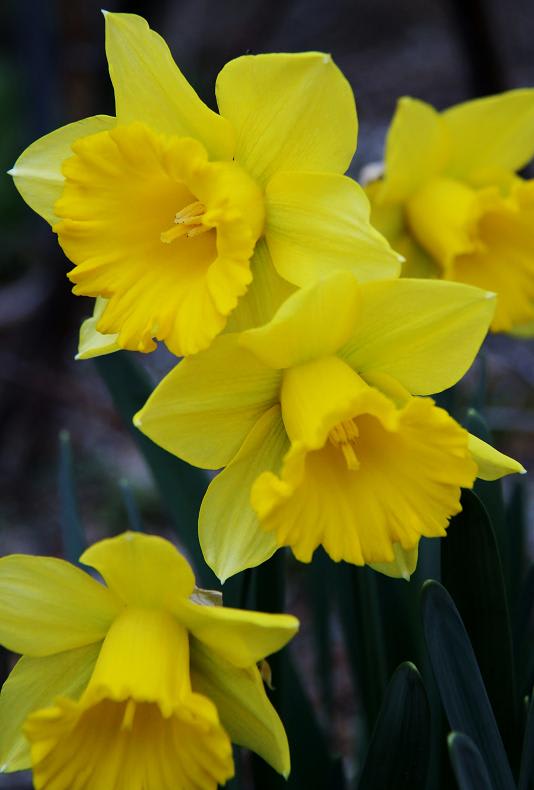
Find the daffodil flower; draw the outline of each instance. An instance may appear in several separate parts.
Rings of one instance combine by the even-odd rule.
[[[525,180],[517,174],[534,156],[534,89],[520,89],[458,105],[440,113],[424,102],[409,98],[400,100],[387,137],[383,178],[370,184],[367,191],[372,203],[372,220],[406,259],[403,271],[406,276],[436,277],[468,283],[498,293],[498,301],[491,329],[496,332],[523,331],[523,327],[534,321],[534,180]]]
[[[337,273],[290,296],[268,324],[242,333],[220,336],[209,349],[178,364],[160,383],[134,421],[145,434],[172,453],[202,468],[226,468],[211,482],[201,508],[199,531],[205,559],[222,581],[240,570],[264,562],[279,546],[290,546],[297,558],[307,563],[320,544],[334,560],[371,564],[389,575],[408,576],[415,567],[419,537],[444,537],[449,518],[460,510],[460,487],[471,487],[476,477],[490,480],[522,469],[521,465],[469,434],[427,396],[452,386],[468,370],[488,329],[495,306],[494,294],[456,283],[403,279],[359,285],[351,273]]]
[[[267,698],[256,662],[285,645],[298,629],[298,621],[290,615],[269,615],[211,605],[214,596],[196,589],[191,567],[167,540],[132,532],[95,544],[82,555],[81,562],[95,569],[105,581],[105,586],[75,566],[55,558],[16,555],[0,558],[0,643],[22,656],[4,685],[0,697],[0,757],[3,772],[32,767],[36,790],[150,790],[215,788],[233,775],[231,740],[254,750],[285,776],[289,771],[289,751],[283,726]]]
[[[21,155],[11,172],[26,203],[50,222],[65,253],[75,266],[69,273],[76,294],[99,298],[95,316],[84,326],[79,357],[88,357],[122,348],[151,352],[160,339],[177,355],[191,354],[209,345],[241,301],[232,328],[266,321],[289,292],[335,269],[349,269],[363,281],[398,276],[399,257],[369,224],[369,204],[360,186],[344,175],[356,148],[357,120],[352,90],[330,56],[319,52],[243,56],[229,62],[217,76],[216,91],[220,115],[205,106],[179,70],[164,40],[138,15],[106,13],[106,51],[116,99],[116,117],[97,116],[73,123],[38,140]]]

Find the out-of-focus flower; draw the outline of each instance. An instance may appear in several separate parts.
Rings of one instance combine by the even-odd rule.
[[[0,643],[22,655],[0,694],[0,757],[3,772],[32,767],[37,790],[173,790],[177,788],[214,788],[233,775],[231,740],[259,752],[279,773],[289,773],[289,751],[283,726],[266,696],[257,663],[291,639],[298,627],[298,620],[288,615],[270,615],[209,605],[214,597],[196,589],[191,567],[167,540],[129,532],[98,543],[87,550],[80,560],[100,572],[106,587],[67,562],[52,558],[13,555],[0,559]]]
[[[487,331],[495,306],[495,295],[464,284],[404,279],[358,285],[352,274],[338,273],[289,297],[269,324],[237,335],[220,336],[207,351],[181,362],[159,385],[135,419],[136,425],[158,444],[191,463],[206,468],[226,467],[211,483],[201,509],[199,531],[206,560],[221,579],[266,560],[279,546],[289,545],[298,559],[308,562],[320,544],[334,560],[371,564],[392,575],[407,576],[414,570],[420,536],[445,536],[449,518],[460,510],[460,487],[471,487],[476,477],[491,479],[522,470],[522,466],[471,435],[426,396],[453,386],[468,369]]]
[[[491,327],[493,331],[514,331],[534,320],[534,181],[521,178],[517,173],[534,156],[534,89],[522,89],[461,104],[440,113],[424,102],[408,98],[400,100],[387,137],[383,178],[368,185],[367,191],[372,203],[372,221],[407,259],[403,269],[406,276],[438,277],[467,283],[497,292],[498,301]]]
[[[26,202],[51,223],[61,245],[74,267],[69,274],[76,294],[100,298],[96,314],[84,327],[79,357],[88,357],[122,348],[151,352],[160,339],[177,355],[196,353],[220,333],[253,280],[254,284],[233,319],[234,329],[267,320],[289,292],[335,269],[348,269],[364,281],[399,275],[399,257],[369,224],[369,204],[361,187],[343,175],[355,152],[358,120],[351,88],[329,55],[317,52],[244,56],[227,63],[216,80],[219,115],[204,105],[177,67],[164,40],[137,15],[106,13],[106,49],[116,102],[116,117],[96,116],[68,125],[38,140],[23,153],[10,173]]]

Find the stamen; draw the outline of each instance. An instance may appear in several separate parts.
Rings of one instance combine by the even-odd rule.
[[[329,433],[329,439],[333,445],[341,450],[344,456],[348,469],[355,471],[361,466],[355,451],[354,444],[359,435],[359,431],[357,426],[353,420],[349,419],[337,424]]]
[[[193,238],[211,229],[202,223],[202,218],[205,212],[205,205],[199,201],[195,201],[185,207],[175,215],[174,226],[160,234],[160,240],[164,243],[170,243],[176,239],[184,235],[189,238]]]
[[[133,726],[133,721],[135,716],[136,708],[136,704],[134,700],[130,698],[127,702],[123,718],[121,725],[121,730],[131,730]]]

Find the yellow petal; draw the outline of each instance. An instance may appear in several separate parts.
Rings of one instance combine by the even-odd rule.
[[[54,558],[17,555],[12,555],[0,559],[0,643],[12,651],[33,656],[45,656],[100,641],[121,608],[120,603],[111,592],[80,569],[62,560]]]
[[[269,250],[263,237],[257,243],[251,263],[252,282],[245,293],[240,299],[237,306],[230,315],[225,328],[225,332],[239,332],[268,323],[281,305],[297,289],[279,275],[274,267]]]
[[[302,442],[309,448],[317,449],[323,446],[330,431],[348,414],[369,413],[380,417],[390,424],[391,418],[384,416],[388,411],[394,414],[394,409],[388,398],[376,389],[370,386],[342,360],[336,357],[325,357],[285,371],[281,393],[282,416],[289,439],[293,442]]]
[[[477,184],[493,182],[496,171],[517,171],[526,165],[534,154],[534,89],[518,89],[456,105],[443,113],[442,118],[450,139],[450,157],[446,170],[450,175],[470,180]]]
[[[159,790],[165,787],[199,787],[214,788],[234,773],[230,741],[220,724],[215,706],[210,700],[192,691],[189,670],[189,641],[187,632],[170,613],[157,608],[128,606],[112,625],[101,648],[92,676],[79,702],[59,698],[53,706],[33,713],[26,722],[24,731],[30,741],[35,787],[55,787],[60,790],[90,785],[101,790]]]
[[[135,701],[157,703],[164,717],[170,716],[177,705],[191,693],[189,671],[189,645],[187,629],[169,612],[158,608],[134,606],[127,606],[112,624],[104,640],[89,684],[82,698],[82,703],[95,703],[104,698],[121,701],[131,698]],[[167,582],[172,585],[172,576]]]
[[[287,777],[290,770],[290,761],[288,741],[282,722],[268,698],[257,667],[237,668],[204,646],[197,639],[191,639],[191,676],[193,689],[211,699],[216,705],[222,725],[230,736],[232,742],[256,752],[277,771]]]
[[[221,114],[231,122],[236,132],[235,159],[259,181],[265,183],[279,170],[317,171],[344,173],[348,167],[356,149],[357,122],[354,98],[350,86],[329,55],[317,52],[294,54],[268,54],[243,56],[229,62],[218,75],[216,86],[217,100]]]
[[[354,414],[349,410],[322,448],[310,451],[302,442],[293,443],[286,457],[279,477],[267,472],[256,479],[251,499],[263,528],[274,532],[279,545],[289,545],[298,560],[309,562],[316,548],[321,544],[333,560],[362,564],[393,563],[395,559],[394,544],[399,543],[406,552],[415,548],[421,536],[432,537],[444,536],[450,517],[460,511],[460,487],[472,487],[476,474],[476,467],[468,453],[466,433],[444,410],[437,408],[430,399],[413,398],[392,416],[391,406],[371,413]]]
[[[141,120],[159,132],[186,137],[192,137],[201,141],[214,159],[231,159],[233,151],[233,133],[229,122],[211,110],[204,104],[179,70],[163,38],[150,28],[145,20],[138,15],[105,12],[106,32],[106,52],[115,93],[117,119],[122,125]]]
[[[277,312],[269,324],[243,333],[240,338],[241,345],[254,353],[265,365],[281,369],[297,365],[319,357],[333,354],[348,340],[358,319],[360,294],[357,280],[348,272],[338,272],[317,281],[314,285],[301,289],[287,299]]]
[[[214,652],[237,667],[249,667],[285,646],[299,629],[299,622],[294,616],[283,614],[269,614],[220,606],[203,606],[189,602],[182,603],[176,611],[176,617],[197,639]]]
[[[182,361],[169,373],[155,389],[145,405],[134,419],[135,425],[155,442],[170,452],[194,465],[215,470],[229,463],[260,416],[278,401],[280,374],[264,365],[248,351],[239,347],[237,335],[225,335],[216,339],[208,349]]]
[[[500,452],[487,443],[475,436],[470,434],[469,437],[469,450],[472,457],[478,467],[477,477],[490,481],[496,480],[506,475],[514,473],[524,474],[526,471],[522,465],[512,458]]]
[[[257,566],[269,558],[277,548],[273,537],[260,528],[256,515],[250,504],[250,491],[255,478],[265,470],[278,470],[288,446],[287,437],[281,420],[279,407],[275,406],[263,415],[250,432],[234,459],[210,484],[201,507],[199,519],[199,537],[205,560],[222,582],[231,576],[249,567]]]
[[[106,335],[99,332],[96,327],[106,307],[107,300],[99,296],[95,301],[95,305],[93,315],[82,323],[80,329],[78,351],[76,359],[80,360],[93,358],[105,354],[111,353],[121,349],[117,342],[118,334]]]
[[[37,710],[52,704],[59,695],[74,699],[78,699],[86,686],[94,667],[102,643],[96,643],[87,646],[48,656],[36,658],[23,656],[17,663],[4,684],[0,696],[0,718],[2,725],[0,732],[0,772],[9,772],[31,768],[31,759],[29,745],[23,733],[22,727],[28,715]]]
[[[155,704],[142,703],[132,708],[129,701],[102,701],[89,707],[61,698],[51,707],[43,709],[29,717],[24,729],[31,744],[34,787],[38,790],[70,790],[74,788],[97,788],[101,790],[161,790],[165,788],[197,788],[204,790],[215,790],[234,774],[230,740],[220,725],[213,704],[201,695],[192,695],[188,703],[176,709],[171,717],[164,718]]]
[[[245,172],[232,162],[210,162],[205,148],[196,139],[158,134],[142,123],[135,123],[78,140],[73,146],[73,156],[64,163],[65,186],[54,212],[63,219],[54,226],[60,245],[75,267],[68,273],[77,295],[107,297],[105,308],[95,328],[105,334],[117,334],[120,347],[148,352],[155,348],[154,338],[164,341],[175,355],[194,353],[204,347],[224,328],[227,317],[250,282],[250,259],[263,226],[264,202],[259,188]]]
[[[359,318],[352,337],[338,354],[365,378],[366,371],[379,371],[389,374],[413,394],[426,395],[441,391],[455,384],[465,373],[472,363],[489,327],[495,308],[495,295],[479,289],[452,282],[402,279],[383,283],[368,283],[361,286],[361,305]]]
[[[13,176],[16,187],[28,205],[48,222],[53,225],[58,219],[54,212],[54,204],[61,195],[64,185],[64,177],[61,170],[62,162],[72,155],[71,145],[79,138],[113,128],[116,122],[115,118],[103,115],[99,115],[72,123],[58,129],[32,143],[21,155],[9,173]]]
[[[418,545],[411,549],[407,550],[403,549],[400,543],[393,543],[394,561],[389,563],[372,563],[370,567],[379,572],[392,578],[402,578],[408,582],[416,568],[418,559]]]
[[[513,331],[515,326],[521,326],[534,318],[534,180],[517,181],[507,197],[494,203],[479,220],[478,231],[480,239],[479,248],[474,252],[458,256],[443,274],[448,278],[491,290],[497,292],[497,304],[491,327],[493,331]]]
[[[400,271],[399,257],[380,234],[371,225],[369,219],[370,210],[369,203],[362,188],[349,177],[331,174],[282,172],[275,175],[266,186],[267,216],[265,234],[274,265],[280,275],[295,285],[304,286],[337,270],[346,270],[355,275],[360,282],[397,277]]]
[[[126,532],[118,536],[97,542],[84,552],[80,559],[81,562],[94,568],[101,574],[109,588],[123,601],[131,606],[154,607],[165,609],[172,609],[176,602],[189,597],[195,586],[194,575],[187,561],[170,542],[157,536]]]
[[[401,203],[417,190],[419,186],[442,170],[448,151],[448,140],[443,120],[433,107],[421,101],[404,96],[399,101],[387,138],[385,156],[385,174],[377,193],[377,202],[386,204]]]

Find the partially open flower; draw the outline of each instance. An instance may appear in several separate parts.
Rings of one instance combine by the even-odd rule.
[[[199,98],[174,63],[166,43],[139,16],[106,12],[106,50],[116,98],[116,117],[98,116],[68,125],[35,142],[21,156],[11,172],[25,201],[52,224],[62,248],[75,267],[69,273],[76,294],[97,297],[96,314],[83,328],[79,357],[87,357],[123,348],[150,352],[160,339],[177,355],[192,354],[209,345],[231,320],[234,329],[265,322],[291,291],[335,269],[348,269],[365,281],[399,275],[399,257],[369,224],[369,205],[362,188],[344,175],[356,148],[357,120],[352,90],[329,56],[318,52],[245,56],[227,63],[217,78],[216,91],[220,114],[213,112]]]
[[[406,259],[403,272],[408,276],[427,276],[459,281],[495,291],[498,301],[491,327],[493,331],[517,331],[534,320],[534,181],[522,179],[517,173],[534,155],[534,89],[522,89],[458,105],[440,113],[423,102],[407,98],[401,99],[388,134],[383,177],[368,186],[367,191],[372,203],[374,223]]]
[[[292,616],[258,614],[194,602],[210,600],[195,593],[193,573],[185,560],[166,540],[129,533],[96,544],[83,554],[82,561],[98,570],[108,585],[104,587],[82,571],[58,559],[13,556],[0,559],[0,641],[22,655],[0,694],[0,756],[4,771],[32,767],[37,790],[173,790],[177,788],[215,788],[233,775],[231,740],[253,748],[283,774],[289,771],[289,753],[283,727],[267,698],[256,663],[291,639],[299,624]]]
[[[460,488],[472,486],[477,476],[488,480],[522,470],[521,465],[472,436],[427,396],[452,386],[468,369],[485,335],[494,311],[495,295],[467,285],[407,279],[359,285],[350,273],[338,273],[291,296],[266,326],[219,338],[207,351],[182,362],[160,383],[134,421],[155,442],[191,463],[208,468],[226,467],[211,483],[201,509],[199,531],[205,558],[221,579],[264,561],[280,546],[289,545],[298,559],[308,562],[321,544],[333,559],[372,565],[384,573],[407,577],[415,569],[419,537],[444,537],[450,517],[460,510]]]

